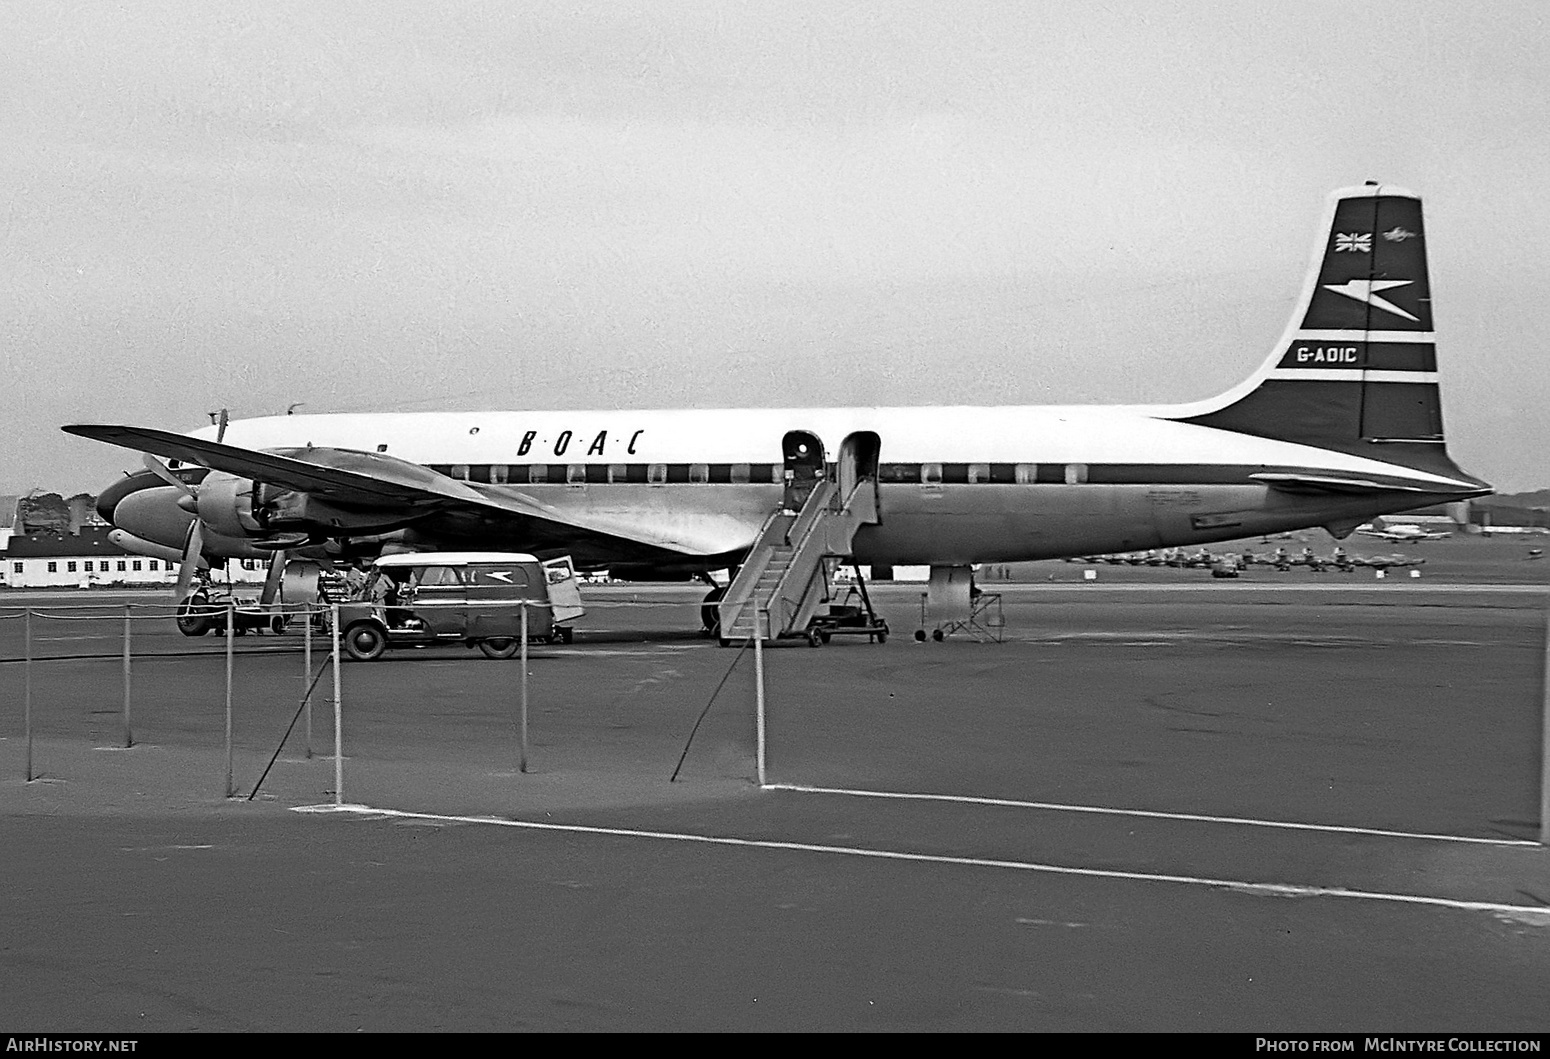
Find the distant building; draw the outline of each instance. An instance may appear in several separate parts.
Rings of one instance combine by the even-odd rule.
[[[107,527],[87,526],[77,535],[47,533],[7,534],[6,546],[0,553],[0,585],[15,588],[116,586],[147,587],[176,584],[179,563],[127,553],[109,541]],[[217,581],[226,581],[228,572],[235,583],[262,582],[268,570],[265,563],[258,560],[230,561],[226,572],[216,572]]]
[[[9,541],[18,528],[17,523],[19,508],[19,496],[0,496],[0,553],[5,550]]]

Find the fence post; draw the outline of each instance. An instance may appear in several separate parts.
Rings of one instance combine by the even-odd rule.
[[[308,605],[304,618],[304,661],[302,685],[305,720],[304,731],[306,760],[311,760],[313,756],[312,747],[312,714],[311,693],[312,627],[312,607]]]
[[[340,613],[338,603],[332,603],[331,610],[334,731],[335,806],[343,805],[342,728],[341,682],[340,661]]]
[[[765,681],[762,645],[765,631],[769,628],[769,614],[767,610],[761,612],[756,609],[754,627],[754,649],[756,692],[756,746],[757,780],[760,787],[766,787]]]
[[[520,736],[519,771],[525,775],[528,770],[528,708],[529,698],[528,675],[528,605],[525,600],[521,604],[520,639]]]
[[[124,746],[129,749],[133,744],[131,722],[131,606],[126,603],[124,607],[124,622],[122,659],[123,679],[123,712]]]
[[[24,717],[26,742],[25,778],[28,783],[33,781],[32,679],[32,612],[29,606],[25,611],[24,626],[24,638],[25,642],[24,655]]]
[[[226,607],[225,652],[225,757],[226,764],[225,781],[225,795],[228,799],[233,796],[233,754],[232,737],[233,731],[232,702],[234,645],[234,601],[228,600]]]

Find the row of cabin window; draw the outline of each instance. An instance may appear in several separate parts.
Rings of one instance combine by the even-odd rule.
[[[524,484],[563,483],[572,485],[614,483],[659,484],[694,483],[782,483],[784,467],[779,464],[538,464],[530,465],[431,465],[431,469],[459,480],[493,484]],[[957,484],[1081,484],[1087,482],[1086,464],[980,463],[923,463],[919,464],[880,464],[878,478],[884,483]]]
[[[116,563],[116,572],[126,572],[126,561],[132,571],[142,571],[142,559],[109,561],[105,560],[95,561],[97,570],[103,573],[111,572],[110,565]],[[58,573],[58,561],[48,561],[46,570],[50,573]],[[94,561],[85,560],[81,572],[94,572]],[[149,571],[160,572],[160,560],[149,560]],[[77,572],[77,561],[66,561],[66,572]],[[24,573],[24,564],[20,562],[13,562],[13,573]],[[169,571],[174,570],[174,564],[169,561],[166,566]]]

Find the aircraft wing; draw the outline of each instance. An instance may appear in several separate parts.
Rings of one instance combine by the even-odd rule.
[[[611,520],[607,523],[563,510],[510,490],[486,493],[425,467],[380,454],[326,447],[258,451],[152,428],[114,425],[72,425],[61,428],[72,434],[314,495],[331,502],[365,508],[386,506],[483,515],[498,513],[528,524],[539,538],[555,539],[589,538],[593,543],[620,542],[687,555],[700,554],[693,541],[663,539]]]
[[[317,494],[338,502],[361,505],[386,504],[421,506],[452,500],[480,500],[478,493],[457,482],[425,469],[374,454],[334,449],[297,449],[261,452],[152,428],[111,425],[70,425],[62,428],[65,432],[291,489]],[[346,469],[318,461],[343,462],[336,457],[347,452],[355,466]],[[317,461],[297,457],[316,452]],[[410,469],[424,471],[423,475],[405,474]]]

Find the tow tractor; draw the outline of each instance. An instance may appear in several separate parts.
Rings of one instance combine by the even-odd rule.
[[[243,636],[249,629],[258,632],[267,631],[276,635],[283,633],[290,619],[281,603],[264,604],[256,597],[239,596],[229,586],[207,583],[201,585],[177,606],[176,626],[184,636],[198,637],[210,632],[222,632],[226,626],[228,607],[231,607],[233,634]]]

